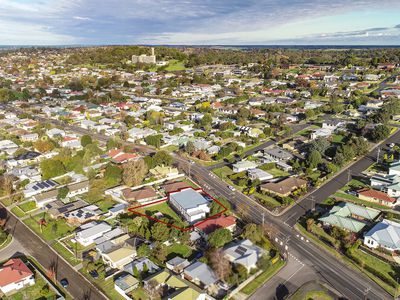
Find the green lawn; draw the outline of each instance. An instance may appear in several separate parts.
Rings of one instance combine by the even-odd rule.
[[[274,176],[275,177],[284,177],[289,175],[289,173],[280,169],[277,168],[273,168],[265,171],[267,172]]]
[[[30,202],[26,202],[18,206],[19,208],[25,212],[25,213],[33,210],[37,208],[35,201],[28,201]]]
[[[182,223],[182,219],[174,212],[167,202],[162,202],[164,203],[157,204],[155,205],[142,208],[141,210],[145,211],[146,214],[153,215],[154,213],[161,212],[164,216],[165,217],[179,222]]]
[[[241,291],[243,293],[247,295],[251,295],[253,293],[262,285],[273,276],[285,265],[285,261],[281,259],[279,261],[272,265],[265,271],[244,287]]]
[[[52,299],[56,299],[56,295],[54,291],[49,288],[49,291],[44,297],[41,293],[42,288],[47,284],[44,280],[40,275],[36,275],[35,280],[35,285],[26,288],[12,295],[7,297],[7,299],[14,300],[25,300],[36,299],[40,299],[44,300],[45,299],[49,300]]]
[[[185,258],[190,256],[192,254],[192,250],[189,246],[175,243],[173,245],[168,248],[168,254],[167,258],[170,259],[171,259],[176,256],[180,256]]]
[[[168,66],[164,69],[167,71],[179,71],[186,70],[186,68],[184,62],[175,60],[170,60]]]
[[[11,212],[15,214],[16,216],[20,218],[24,216],[25,214],[24,212],[20,207],[16,206],[17,207],[13,207],[11,210]]]
[[[270,196],[261,194],[262,193],[254,193],[253,195],[264,205],[268,208],[271,209],[281,206],[281,203],[274,198]]]
[[[340,189],[340,190],[345,191],[349,189],[355,190],[363,188],[368,186],[368,185],[358,180],[354,179],[350,180],[345,186]]]
[[[345,137],[343,135],[335,134],[333,135],[332,136],[332,142],[335,143],[342,143],[342,142]]]
[[[74,230],[76,228],[70,226],[66,224],[65,220],[55,220],[48,217],[49,216],[45,217],[47,222],[47,226],[42,226],[42,231],[40,230],[39,221],[43,216],[43,214],[38,214],[40,215],[33,216],[22,221],[27,225],[43,238],[43,239],[47,241],[54,240],[66,235]]]
[[[218,177],[222,179],[226,179],[227,177],[228,176],[234,174],[234,173],[230,167],[226,166],[219,168],[213,170],[213,171]]]
[[[64,247],[60,242],[57,242],[52,245],[52,246],[57,252],[73,266],[78,265],[81,261],[74,256],[76,255],[73,254]]]
[[[95,285],[99,286],[101,290],[105,293],[108,298],[114,300],[126,300],[115,290],[114,286],[114,282],[112,278],[110,279],[106,280],[108,281],[95,282]],[[93,283],[95,281],[91,279],[90,279]],[[90,278],[87,276],[86,276],[86,277]]]
[[[116,203],[117,202],[110,198],[106,198],[94,203],[104,212],[108,212],[110,208],[116,204]]]

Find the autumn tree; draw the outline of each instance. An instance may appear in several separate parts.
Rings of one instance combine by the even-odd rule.
[[[34,148],[38,151],[42,153],[48,152],[54,149],[55,148],[54,144],[50,141],[46,140],[47,141],[41,140],[37,140],[33,145]]]
[[[5,195],[9,195],[12,194],[13,190],[13,180],[12,176],[8,175],[3,175],[0,179],[0,186],[1,190],[3,190]]]
[[[129,186],[134,186],[138,185],[142,182],[146,175],[148,171],[148,167],[143,159],[138,159],[140,160],[132,160],[128,162],[123,165],[123,171],[122,178],[124,183]]]
[[[231,274],[232,272],[232,268],[230,263],[226,257],[224,255],[223,251],[220,249],[213,249],[208,255],[210,259],[210,264],[212,269],[218,278],[223,281],[226,281]]]

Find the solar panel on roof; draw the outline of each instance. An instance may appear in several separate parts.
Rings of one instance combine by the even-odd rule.
[[[44,185],[42,183],[38,183],[37,186],[42,189],[44,188]]]
[[[234,251],[240,255],[244,255],[247,251],[247,249],[241,246],[240,246]]]
[[[46,188],[50,187],[50,185],[45,182],[43,182],[42,185]]]
[[[32,187],[35,191],[39,189],[37,186],[34,186]]]

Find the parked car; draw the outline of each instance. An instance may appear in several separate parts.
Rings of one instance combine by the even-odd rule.
[[[61,278],[60,283],[63,288],[67,288],[69,285],[69,283],[67,279],[65,278],[63,279],[62,280]]]
[[[236,189],[232,186],[230,185],[228,186],[230,190],[235,191]]]

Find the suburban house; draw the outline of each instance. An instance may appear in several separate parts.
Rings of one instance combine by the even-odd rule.
[[[278,182],[269,182],[261,185],[260,187],[262,191],[264,191],[277,195],[281,197],[285,197],[288,196],[294,191],[301,188],[305,188],[307,184],[307,181],[296,177],[289,177],[287,178],[282,180]]]
[[[23,191],[25,198],[27,198],[32,197],[32,196],[43,192],[49,190],[53,189],[55,187],[59,184],[52,180],[44,180],[46,181],[34,182],[26,185],[24,190]]]
[[[258,168],[253,168],[255,169],[251,169],[247,170],[248,176],[251,180],[255,180],[266,181],[272,179],[273,179],[273,175],[263,170]]]
[[[111,149],[107,154],[107,158],[108,156],[111,160],[113,162],[117,164],[122,164],[127,162],[131,160],[134,160],[139,158],[141,157],[137,154],[133,153],[126,153],[121,149]]]
[[[169,193],[169,202],[189,223],[193,223],[206,217],[206,214],[210,212],[209,204],[209,200],[203,196],[200,192],[195,190],[192,188],[188,188],[177,191]]]
[[[237,173],[245,171],[256,168],[257,166],[257,164],[251,161],[249,161],[243,160],[245,161],[240,161],[232,165],[233,172]]]
[[[246,239],[247,240],[234,241],[225,246],[223,251],[226,258],[232,263],[241,265],[247,269],[247,271],[257,268],[257,262],[260,257],[264,254],[264,250],[257,246],[253,244],[250,240]]]
[[[220,228],[224,228],[230,230],[228,231],[234,232],[236,228],[236,218],[233,216],[226,216],[222,215],[215,218],[208,219],[196,226],[197,230],[204,236],[207,236],[216,230]]]
[[[333,207],[330,211],[318,220],[326,226],[335,226],[345,230],[357,233],[363,229],[368,223],[374,220],[379,216],[380,212],[379,210],[374,209],[361,206],[346,202],[342,202],[337,205]]]
[[[21,289],[35,284],[34,274],[22,260],[18,258],[14,258],[9,260],[3,264],[0,268],[0,289],[2,293],[6,294],[10,294],[13,292]]]
[[[153,200],[158,198],[158,194],[156,192],[153,188],[149,186],[146,186],[136,190],[133,190],[129,188],[122,190],[122,194],[124,199],[130,202],[137,202],[141,203]]]
[[[167,166],[156,166],[156,167],[150,170],[149,172],[156,178],[171,178],[175,177],[179,175],[179,173],[178,169],[173,167]]]
[[[357,193],[359,198],[363,200],[380,204],[392,207],[396,205],[397,198],[390,197],[385,193],[384,192],[366,188],[366,189],[359,190]]]
[[[76,241],[78,242],[85,247],[91,245],[96,239],[100,237],[105,233],[111,230],[112,228],[110,225],[104,222],[102,222],[98,223],[94,221],[83,225],[78,228],[81,230],[76,233]]]
[[[97,205],[92,204],[87,206],[78,208],[75,210],[70,211],[63,214],[63,217],[66,219],[67,223],[74,225],[79,225],[87,222],[90,221],[98,220],[103,213],[99,208]]]
[[[388,175],[392,175],[399,176],[400,174],[400,161],[395,162],[391,163],[390,168],[389,166],[389,171]]]
[[[136,256],[136,249],[127,243],[124,243],[124,244],[117,248],[105,253],[102,253],[101,255],[105,263],[109,265],[111,267],[117,269],[122,269],[124,265],[125,265],[131,262]]]
[[[394,175],[390,175],[382,176],[378,174],[379,175],[375,175],[370,178],[370,185],[375,189],[383,191],[388,194],[389,197],[400,197],[400,176]]]
[[[264,152],[264,156],[271,161],[287,161],[293,159],[294,157],[292,154],[278,147],[272,147],[274,148],[266,149]]]
[[[177,274],[181,274],[183,271],[190,263],[188,260],[178,256],[175,257],[166,262],[166,268],[170,270]]]
[[[183,274],[183,278],[192,282],[200,287],[204,289],[206,289],[217,282],[218,278],[217,277],[209,266],[199,261],[198,261],[194,263],[185,268]]]
[[[128,299],[132,299],[127,295],[131,292],[139,285],[139,280],[134,277],[130,274],[124,274],[115,279],[114,284],[114,288],[123,298]]]
[[[384,219],[378,223],[364,235],[364,245],[371,248],[376,248],[380,247],[390,251],[396,251],[400,250],[400,224],[396,222]]]
[[[160,267],[159,267],[146,257],[142,257],[142,258],[137,259],[123,266],[124,271],[134,276],[133,271],[135,268],[139,271],[137,272],[143,272],[147,267],[147,272],[151,274],[152,274],[160,270]]]
[[[162,287],[162,290],[166,292],[162,297],[162,299],[175,300],[205,300],[206,294],[186,280],[175,275],[171,274],[166,270],[161,270],[161,271],[150,276],[144,280],[144,287],[148,286],[150,282],[158,282],[158,287]]]

